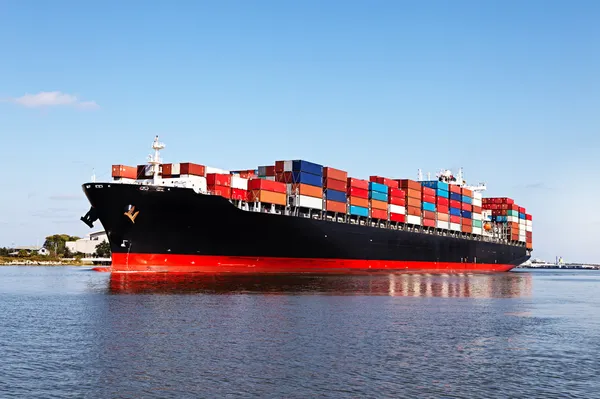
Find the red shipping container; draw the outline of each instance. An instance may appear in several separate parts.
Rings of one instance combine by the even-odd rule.
[[[435,227],[436,225],[436,221],[433,219],[422,219],[422,225],[426,227]]]
[[[323,170],[323,178],[326,179],[330,179],[339,180],[343,181],[347,183],[348,176],[348,172],[344,171],[330,167],[324,167]]]
[[[265,166],[266,176],[275,176],[275,166],[273,165],[271,166]]]
[[[511,234],[511,240],[513,241],[517,241],[519,240],[519,236],[518,232],[517,234],[512,233],[514,234]]]
[[[463,233],[472,233],[472,226],[462,225],[461,229]]]
[[[435,204],[435,199],[437,198],[433,195],[423,194],[422,197],[422,201],[430,203]]]
[[[388,214],[387,210],[377,209],[371,209],[371,218],[376,219],[382,219],[387,220],[388,216]]]
[[[275,167],[275,171],[276,175],[278,173],[284,172],[285,166],[284,168],[285,163],[286,162],[282,160],[280,161],[276,161],[274,167]]]
[[[452,208],[461,209],[461,204],[463,204],[459,201],[453,200],[449,200],[450,207]]]
[[[197,164],[191,163],[180,163],[180,174],[182,175],[186,175],[205,176],[205,167],[206,166]]]
[[[473,205],[472,208],[473,209],[473,213],[480,214],[482,213],[482,207],[476,206]]]
[[[422,189],[422,193],[425,197],[425,195],[431,196],[435,196],[436,194],[436,190],[432,188],[423,186]],[[427,202],[429,202],[428,200]]]
[[[437,203],[438,207],[440,206],[449,206],[449,199],[444,197],[438,197],[440,196],[436,197],[436,205]]]
[[[241,189],[233,188],[231,190],[231,194],[230,198],[234,200],[239,200],[248,201],[248,192],[249,191]]]
[[[461,209],[463,210],[472,212],[472,206],[471,204],[463,203],[462,204]]]
[[[422,186],[419,182],[408,179],[395,179],[394,181],[398,182],[398,188],[400,188],[406,191],[407,188],[421,192],[422,190]]]
[[[396,188],[398,188],[398,184],[395,180],[379,176],[370,176],[370,177],[369,181],[378,183],[383,184],[389,187]]]
[[[471,219],[463,218],[461,223],[462,223],[463,226],[472,226],[472,221]]]
[[[326,211],[342,213],[346,213],[346,203],[342,202],[337,202],[329,200],[327,200],[326,203]]]
[[[390,221],[402,223],[405,223],[406,219],[406,215],[403,214],[391,213],[390,212],[389,217]]]
[[[347,191],[346,191],[349,196],[368,199],[369,194],[368,189],[364,189],[356,187],[348,187]]]
[[[350,178],[347,179],[348,187],[353,187],[361,189],[366,190],[368,191],[369,187],[369,182],[366,180],[348,177]]]
[[[397,188],[391,187],[389,187],[388,190],[388,196],[391,197],[400,197],[404,198],[406,194],[405,193],[403,190]]]
[[[532,221],[532,215],[530,214],[526,214],[526,220]]]
[[[532,232],[526,232],[526,239],[530,240],[532,237]]]
[[[288,183],[293,183],[293,173],[291,172],[276,172],[275,175],[275,181],[279,182]]]
[[[445,213],[438,212],[437,215],[437,220],[439,221],[448,222],[449,220],[449,214]]]
[[[264,179],[256,178],[251,178],[248,182],[248,190],[261,190],[280,193],[286,193],[287,188],[285,183],[268,180]]]
[[[461,195],[463,195],[467,197],[472,197],[473,193],[472,190],[465,188],[461,188]]]
[[[421,211],[420,207],[407,206],[406,209],[407,216],[408,215],[417,216],[421,217]]]
[[[389,197],[388,199],[388,203],[394,205],[401,206],[405,206],[406,202],[406,199],[403,197]]]
[[[431,211],[423,210],[422,209],[422,214],[424,219],[428,219],[435,220],[436,218],[436,213]]]
[[[214,195],[222,196],[223,197],[229,199],[231,196],[231,188],[227,186],[209,184],[207,187],[209,192]]]
[[[519,207],[518,209],[519,213],[526,213],[526,209],[523,207]]]
[[[222,174],[210,173],[206,175],[208,185],[227,186],[231,186],[231,175],[229,174]]]
[[[324,186],[322,187],[337,191],[346,192],[347,190],[347,181],[345,180],[337,180],[330,178],[328,178],[323,181]]]
[[[516,204],[507,204],[507,209],[510,210],[517,211],[518,213],[519,208]]]
[[[449,212],[449,207],[447,206],[442,205],[438,205],[437,207],[437,211],[441,213],[445,213],[448,214]]]
[[[449,191],[455,193],[461,194],[461,189],[460,187],[456,185],[450,184],[449,187]]]
[[[136,179],[138,175],[137,171],[137,167],[133,167],[124,165],[113,165],[112,168],[112,177],[122,178],[135,179]]]
[[[459,224],[461,223],[461,219],[460,216],[458,216],[450,215],[450,222],[452,223]]]

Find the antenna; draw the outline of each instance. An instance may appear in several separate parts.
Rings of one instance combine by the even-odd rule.
[[[95,168],[92,168],[92,174],[91,178],[92,182],[96,182]]]
[[[159,151],[165,148],[165,144],[158,141],[158,135],[156,135],[152,145],[152,149],[154,149],[154,156],[150,155],[149,158],[149,162],[152,166],[153,172],[153,184],[157,184],[159,172],[159,166],[162,162],[159,155]]]
[[[421,181],[423,180],[422,175],[422,170],[419,168],[418,170],[417,181]]]

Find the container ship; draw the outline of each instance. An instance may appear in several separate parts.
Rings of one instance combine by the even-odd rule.
[[[280,160],[268,165],[246,170],[229,171],[195,163],[163,163],[158,153],[166,147],[156,136],[147,164],[134,166],[112,165],[112,180],[101,182],[92,181],[81,185],[91,207],[81,220],[91,228],[98,219],[107,233],[111,249],[111,273],[313,273],[318,274],[380,272],[506,272],[527,261],[532,253],[532,216],[508,197],[483,198],[484,184],[467,186],[460,170],[457,176],[444,169],[433,179],[397,179],[375,175],[365,179],[349,176],[346,171],[304,160]]]

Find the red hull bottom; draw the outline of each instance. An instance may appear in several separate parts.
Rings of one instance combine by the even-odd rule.
[[[296,258],[267,258],[224,256],[180,255],[164,254],[131,254],[113,254],[111,272],[115,273],[142,272],[163,273],[200,273],[217,274],[221,273],[250,274],[281,274],[302,273],[325,274],[346,274],[384,272],[438,272],[455,273],[474,272],[478,273],[491,272],[506,272],[516,267],[515,265],[500,264],[397,261]]]

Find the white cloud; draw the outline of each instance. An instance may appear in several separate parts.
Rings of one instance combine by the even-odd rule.
[[[73,106],[80,109],[94,109],[99,108],[98,104],[94,101],[81,101],[76,96],[58,91],[54,91],[50,92],[40,92],[36,94],[26,94],[20,97],[10,99],[10,101],[29,108],[53,106]]]

